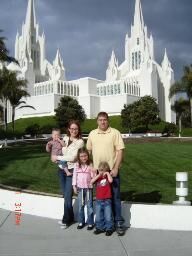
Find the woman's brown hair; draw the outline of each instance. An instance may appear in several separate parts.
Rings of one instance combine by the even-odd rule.
[[[82,138],[82,136],[80,124],[78,120],[72,120],[70,121],[69,121],[67,129],[67,136],[70,137],[70,133],[69,130],[72,124],[75,124],[78,128],[78,133],[77,137],[78,139]]]

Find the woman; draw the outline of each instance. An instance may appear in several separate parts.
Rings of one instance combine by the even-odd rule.
[[[63,138],[65,145],[62,149],[63,156],[57,156],[53,155],[52,157],[52,161],[55,162],[59,160],[63,161],[67,161],[68,170],[72,173],[73,173],[74,163],[76,159],[78,149],[83,147],[84,143],[82,139],[81,134],[80,126],[78,121],[72,120],[74,121],[70,121],[67,130],[67,134],[68,135]],[[59,221],[59,224],[61,224],[63,228],[67,228],[74,220],[74,216],[72,202],[72,175],[70,176],[66,175],[65,171],[63,169],[59,169],[58,172],[61,186],[64,197],[64,213],[62,221]]]

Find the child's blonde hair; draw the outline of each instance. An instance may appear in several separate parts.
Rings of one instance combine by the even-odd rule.
[[[110,172],[110,167],[108,163],[104,161],[103,161],[99,163],[98,169],[99,171]]]

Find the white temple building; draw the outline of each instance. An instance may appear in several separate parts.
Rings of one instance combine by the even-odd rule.
[[[93,78],[86,77],[71,81],[67,81],[64,64],[59,50],[56,51],[56,55],[52,64],[46,59],[45,38],[44,33],[40,35],[39,30],[39,26],[36,20],[34,0],[28,0],[26,19],[22,26],[21,35],[17,32],[15,44],[15,58],[20,62],[20,67],[13,63],[8,65],[9,70],[19,70],[19,76],[28,79],[28,91],[32,97],[27,98],[27,104],[32,105],[36,110],[25,108],[16,110],[16,119],[37,116],[47,116],[54,115],[54,110],[57,106],[60,99],[63,95],[68,95],[76,98],[85,111],[88,118],[94,118],[99,111],[105,111],[112,115],[116,115],[120,114],[124,104],[129,104],[137,100],[142,96],[149,95],[157,99],[160,111],[160,117],[167,122],[175,122],[175,116],[171,109],[171,103],[168,98],[170,85],[174,82],[174,75],[166,50],[161,65],[155,61],[154,52],[154,43],[152,35],[149,35],[147,28],[144,22],[140,0],[136,0],[135,7],[134,19],[130,34],[125,36],[125,60],[119,65],[118,61],[113,50],[110,58],[106,72],[106,80],[103,81]],[[9,111],[9,120],[11,120],[11,111]]]

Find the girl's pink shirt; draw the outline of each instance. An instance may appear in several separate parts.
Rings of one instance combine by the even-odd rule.
[[[92,188],[94,187],[90,184],[91,180],[95,175],[95,173],[93,167],[87,165],[79,167],[78,163],[77,165],[76,163],[74,168],[73,175],[72,185],[77,187],[80,188]]]

